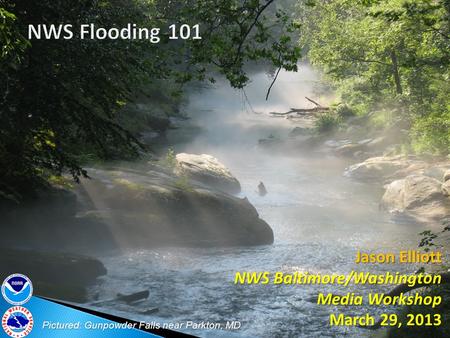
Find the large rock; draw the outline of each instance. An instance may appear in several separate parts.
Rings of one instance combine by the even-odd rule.
[[[448,180],[443,183],[441,188],[442,192],[445,196],[450,196],[450,180]]]
[[[393,157],[376,157],[370,158],[360,163],[352,165],[345,170],[344,174],[345,176],[361,180],[382,180],[394,174],[398,171],[406,168],[410,166],[412,162],[405,158],[398,156]]]
[[[21,247],[38,251],[48,250],[62,252],[83,253],[93,255],[115,252],[130,248],[150,248],[160,246],[219,246],[268,244],[273,242],[273,232],[266,222],[260,219],[256,210],[246,199],[241,199],[189,179],[185,176],[177,177],[171,170],[155,165],[138,170],[111,168],[102,170],[96,169],[87,169],[91,179],[84,179],[71,190],[58,189],[40,199],[15,206],[11,205],[0,209],[4,226],[0,238],[0,247]]]
[[[443,176],[443,182],[446,182],[450,180],[450,169],[449,169],[447,170],[446,170]]]
[[[87,195],[94,196],[96,209],[79,215],[86,220],[93,218],[102,219],[121,248],[148,248],[162,246],[233,246],[271,244],[273,240],[273,232],[267,223],[260,219],[256,210],[247,199],[241,199],[197,183],[184,177],[178,177],[156,170],[151,170],[145,173],[121,170],[110,171],[100,170],[90,170],[91,179],[82,182]]]
[[[386,190],[382,200],[382,206],[390,212],[403,213],[413,216],[420,220],[441,220],[450,215],[450,200],[443,195],[441,188],[442,183],[434,178],[422,175],[410,175],[403,179],[396,180],[386,186]]]
[[[237,194],[242,190],[239,182],[231,173],[228,169],[213,156],[204,154],[199,155],[193,154],[181,153],[176,155],[177,166],[175,170],[178,175],[185,175],[191,179],[195,180],[230,194]]]

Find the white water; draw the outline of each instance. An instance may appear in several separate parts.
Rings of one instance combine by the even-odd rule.
[[[344,335],[352,337],[370,336],[370,332],[355,328],[332,327],[328,326],[329,314],[341,312],[354,315],[379,314],[383,309],[368,307],[332,307],[315,305],[313,300],[319,292],[367,294],[371,290],[386,290],[386,287],[353,287],[286,285],[233,285],[236,271],[255,271],[284,272],[307,271],[311,273],[347,273],[352,270],[378,272],[387,271],[414,271],[412,266],[399,266],[375,265],[365,268],[353,263],[357,250],[374,251],[387,251],[400,248],[414,248],[417,244],[419,230],[408,224],[393,224],[378,208],[380,188],[352,181],[341,175],[347,163],[338,159],[310,153],[283,154],[264,151],[257,146],[257,140],[272,134],[284,137],[294,126],[290,121],[248,111],[240,92],[230,89],[224,84],[219,84],[214,88],[192,93],[187,111],[193,118],[192,124],[199,125],[203,130],[190,142],[176,143],[186,131],[177,129],[169,138],[177,152],[206,153],[214,155],[227,165],[242,184],[242,196],[247,196],[274,231],[275,241],[273,245],[246,248],[196,249],[166,249],[132,252],[116,257],[104,258],[109,273],[98,292],[107,299],[115,289],[123,292],[150,289],[150,299],[135,308],[141,310],[151,306],[158,306],[160,310],[155,316],[141,316],[132,308],[119,308],[116,303],[106,310],[137,320],[170,322],[203,321],[224,323],[229,320],[242,321],[242,328],[237,331],[186,331],[204,337],[332,337]],[[298,74],[281,74],[268,102],[264,102],[265,90],[271,81],[262,74],[257,74],[246,92],[256,112],[287,111],[291,107],[304,107],[309,105],[304,96],[317,98],[314,88],[318,76],[310,69],[303,66]],[[264,198],[257,195],[256,188],[260,180],[264,182],[269,193]]]

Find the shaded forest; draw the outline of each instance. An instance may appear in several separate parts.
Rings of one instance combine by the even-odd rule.
[[[425,251],[442,247],[437,242],[450,230],[450,40],[450,0],[88,0],[72,1],[56,0],[26,1],[0,0],[0,208],[8,228],[3,235],[4,247],[29,247],[39,250],[49,243],[61,251],[84,251],[89,247],[102,250],[181,245],[197,247],[289,245],[280,249],[264,254],[265,264],[285,264],[286,258],[317,249],[315,258],[336,267],[343,262],[333,261],[359,246],[379,238],[392,240],[414,234],[416,224],[437,226],[422,232],[419,247]],[[154,156],[154,134],[163,135],[171,129],[173,117],[184,121],[183,108],[189,88],[209,83],[243,90],[252,80],[252,75],[268,76],[268,85],[258,83],[262,98],[276,88],[278,75],[298,71],[300,67],[311,68],[332,99],[313,96],[313,85],[288,80],[282,103],[274,109],[283,109],[287,95],[297,95],[312,108],[297,106],[287,111],[257,113],[244,91],[246,105],[266,122],[263,126],[232,122],[239,109],[234,96],[205,91],[193,98],[202,102],[189,111],[201,110],[214,100],[207,114],[230,113],[210,127],[215,138],[200,137],[198,143],[224,143],[238,133],[252,139],[247,145],[226,149],[236,157],[224,157],[224,161],[244,162],[254,170],[243,175],[244,189],[223,163],[209,154],[175,153],[180,149],[169,148],[165,157]],[[74,39],[27,39],[29,25],[71,24],[75,27],[91,23],[101,27],[124,27],[131,22],[140,27],[161,27],[161,41],[157,45],[145,40],[82,40],[75,29]],[[41,294],[81,301],[89,299],[84,285],[73,295],[72,275],[67,273],[69,288],[55,295],[50,272],[30,263],[43,284],[37,288]],[[108,273],[100,261],[80,259],[74,269],[65,263],[75,259],[56,256],[53,267],[63,262],[68,271],[87,271],[89,283]],[[199,25],[202,39],[169,40],[168,27],[173,24]],[[249,195],[273,222],[275,233],[242,193]],[[386,228],[376,226],[383,209],[393,216]],[[4,255],[10,269],[16,269],[15,251],[7,249]],[[384,195],[357,204],[371,193],[380,194],[384,185]],[[52,187],[62,188],[53,196],[40,193]],[[258,302],[276,294],[268,288]],[[185,134],[206,132],[197,125]],[[43,256],[33,253],[35,260],[50,261],[49,256]],[[447,301],[440,310],[449,321]],[[441,327],[440,336],[448,335],[448,325]],[[320,237],[320,246],[305,250]],[[248,261],[262,259],[254,251]],[[448,300],[447,290],[435,288],[426,292],[445,292]],[[415,328],[409,328],[404,336],[416,334]],[[217,285],[207,288],[220,296]],[[66,189],[72,182],[81,183],[74,189]],[[124,159],[129,167],[114,166]],[[26,235],[17,240],[17,228]],[[400,336],[401,332],[391,330],[389,336]],[[340,181],[351,177],[357,184]],[[401,231],[394,234],[396,220]],[[435,273],[447,268],[439,264]],[[280,120],[296,116],[297,121]],[[176,276],[173,269],[166,276]],[[358,241],[348,242],[353,235]]]
[[[118,158],[133,159],[146,149],[133,127],[138,122],[127,123],[127,105],[138,96],[147,96],[151,102],[163,99],[167,115],[176,114],[183,84],[194,80],[214,82],[213,73],[222,73],[234,87],[242,88],[249,80],[243,65],[262,61],[274,68],[296,71],[301,52],[310,62],[323,70],[339,95],[338,100],[351,114],[364,115],[376,112],[373,124],[396,125],[409,132],[402,152],[445,156],[450,150],[449,53],[450,5],[448,1],[350,1],[344,0],[322,1],[180,1],[168,3],[164,1],[89,0],[72,2],[56,1],[25,2],[1,0],[0,5],[1,68],[0,191],[4,198],[18,200],[65,172],[70,172],[74,179],[87,174],[82,168],[83,161],[90,158],[105,160]],[[202,40],[170,41],[165,33],[160,44],[152,45],[148,41],[94,40],[27,40],[28,25],[70,23],[76,26],[85,23],[94,23],[104,27],[123,27],[130,21],[144,27],[166,27],[172,23],[200,24]],[[334,128],[340,124],[339,114],[325,114],[321,119],[325,130]],[[144,115],[144,123],[157,124],[162,121]]]
[[[309,1],[299,2],[297,8],[300,26],[300,44],[306,52],[311,62],[322,69],[339,94],[339,101],[346,105],[356,115],[373,114],[372,124],[382,127],[397,125],[399,130],[404,129],[407,133],[402,152],[412,154],[447,155],[450,151],[450,87],[449,83],[450,71],[449,65],[450,59],[450,1],[407,1],[403,0],[361,1],[333,0],[335,1]],[[339,124],[339,120],[331,118],[331,124]]]
[[[0,176],[0,193],[8,199],[18,200],[45,185],[48,180],[69,171],[75,180],[87,174],[82,168],[83,160],[90,156],[104,160],[119,158],[128,159],[134,158],[145,149],[136,135],[124,126],[124,107],[138,95],[147,95],[157,87],[157,98],[179,94],[182,84],[191,81],[214,81],[209,74],[213,71],[224,75],[234,87],[241,88],[249,80],[242,66],[249,61],[267,60],[275,66],[295,71],[300,49],[293,45],[288,35],[295,27],[285,12],[272,7],[270,16],[265,15],[273,1],[181,1],[168,3],[164,1],[118,0],[106,1],[88,0],[68,3],[64,1],[0,1],[0,22],[2,51],[0,64],[2,77],[1,85]],[[166,33],[160,44],[152,44],[144,40],[106,40],[100,41],[75,39],[67,40],[26,40],[28,24],[72,24],[76,27],[84,23],[93,23],[103,27],[122,27],[131,22],[140,27],[159,27],[163,30],[172,23],[200,24],[202,39],[179,42],[170,42]],[[161,89],[163,81],[169,84],[165,92]]]

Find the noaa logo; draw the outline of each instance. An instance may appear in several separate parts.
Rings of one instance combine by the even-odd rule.
[[[33,287],[31,281],[27,276],[20,274],[14,274],[7,277],[2,284],[1,291],[4,298],[7,302],[13,305],[20,305],[24,304],[29,301],[32,295],[33,291]]]
[[[8,309],[4,314],[2,318],[2,327],[5,333],[9,336],[15,338],[19,338],[27,336],[32,330],[34,322],[31,312],[27,309],[21,306],[16,306]]]

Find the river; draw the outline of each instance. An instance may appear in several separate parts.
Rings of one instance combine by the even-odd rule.
[[[257,209],[261,217],[270,224],[274,231],[275,241],[273,245],[256,247],[199,249],[173,248],[127,252],[122,255],[102,259],[109,271],[103,283],[93,291],[108,299],[112,290],[130,291],[150,289],[150,299],[134,308],[121,308],[112,303],[103,310],[138,320],[180,323],[205,321],[223,323],[234,320],[241,322],[241,329],[234,331],[181,329],[181,331],[205,337],[328,337],[345,336],[354,337],[369,336],[372,332],[356,328],[332,327],[328,325],[330,313],[344,313],[352,315],[372,314],[379,315],[384,308],[366,306],[325,306],[315,304],[318,292],[344,294],[351,292],[364,295],[373,290],[384,291],[387,286],[352,286],[347,287],[307,285],[234,285],[234,274],[239,271],[302,272],[328,274],[347,274],[352,270],[378,272],[415,271],[413,266],[380,265],[358,266],[354,262],[357,250],[370,251],[388,251],[400,248],[413,248],[417,246],[419,228],[410,224],[395,224],[378,207],[382,187],[352,181],[341,174],[350,162],[327,155],[307,151],[299,152],[267,151],[258,146],[258,139],[270,136],[285,137],[295,125],[290,120],[270,117],[266,113],[272,111],[285,111],[292,107],[304,107],[309,104],[304,97],[318,98],[318,74],[306,66],[301,66],[298,74],[281,73],[268,101],[264,97],[270,81],[263,73],[252,76],[253,81],[246,90],[247,100],[242,91],[233,90],[220,80],[214,87],[193,91],[190,95],[186,111],[192,118],[184,127],[171,132],[168,137],[169,143],[177,152],[204,153],[211,154],[227,165],[242,184],[241,198],[246,196]],[[149,317],[136,312],[150,306],[159,306],[159,312]],[[267,186],[268,194],[262,198],[256,192],[260,180]]]

